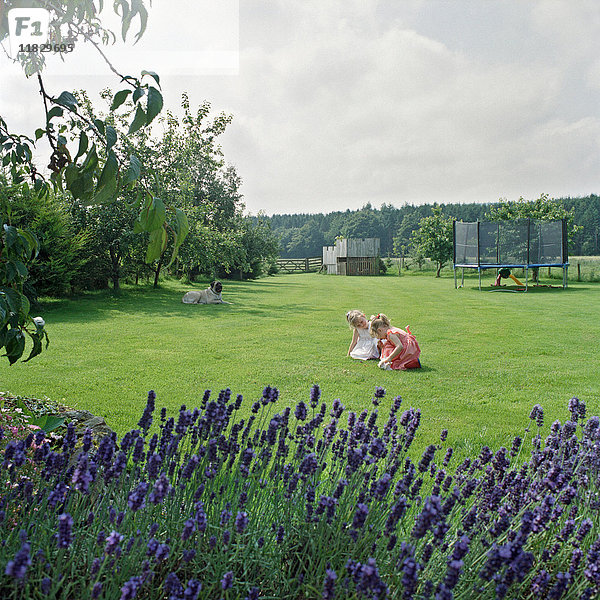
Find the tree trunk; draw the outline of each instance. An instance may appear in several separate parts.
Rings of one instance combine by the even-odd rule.
[[[113,290],[120,290],[120,257],[118,253],[115,253],[114,249],[110,246],[109,251],[111,263],[111,277],[113,284]]]
[[[153,287],[156,288],[158,287],[159,277],[160,272],[163,262],[163,257],[161,256],[155,271],[154,283]]]
[[[442,263],[438,263],[436,274],[436,277],[439,278],[440,276],[440,272],[442,267]]]

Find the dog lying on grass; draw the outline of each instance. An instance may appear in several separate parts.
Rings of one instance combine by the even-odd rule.
[[[186,304],[218,304],[222,303],[231,304],[222,300],[222,283],[219,281],[212,281],[207,289],[186,292],[181,301]]]

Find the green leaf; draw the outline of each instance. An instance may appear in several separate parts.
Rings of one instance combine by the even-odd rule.
[[[134,155],[130,155],[130,163],[124,178],[123,185],[126,186],[131,184],[139,178],[141,173],[141,163],[138,158]]]
[[[46,132],[45,129],[38,128],[35,132],[35,138],[37,142]]]
[[[76,98],[69,92],[63,91],[60,95],[56,100],[56,104],[57,103],[71,110],[75,110],[78,105]]]
[[[26,253],[30,259],[36,258],[39,252],[40,246],[39,241],[35,235],[29,230],[18,229],[18,233],[22,240],[23,244],[26,248]]]
[[[28,357],[22,362],[26,362],[38,355],[42,352],[42,337],[39,333],[29,334],[33,341],[33,346],[31,351]],[[40,419],[30,420],[29,423],[31,424],[40,426],[43,430],[45,428],[37,423]]]
[[[54,106],[48,111],[47,116],[47,121],[49,121],[54,117],[56,116],[61,117],[64,113],[63,109],[58,106]]]
[[[22,305],[21,314],[25,317],[29,316],[30,308],[30,302],[26,295],[22,295],[21,299]],[[25,271],[27,271],[26,268]]]
[[[98,158],[95,144],[93,144],[89,151],[81,167],[81,172],[87,172],[92,173],[96,168],[98,164]]]
[[[5,346],[6,354],[9,360],[9,364],[14,364],[23,354],[25,346],[25,337],[20,329],[16,328],[11,328],[8,333],[8,338]]]
[[[5,233],[5,244],[8,249],[12,248],[18,241],[18,232],[16,227],[5,224],[3,226]]]
[[[160,89],[160,80],[159,75],[152,71],[142,70],[141,75],[143,77],[146,75],[151,76],[159,87]]]
[[[121,90],[115,94],[111,107],[112,112],[113,111],[120,107],[126,100],[129,94],[131,94],[131,90],[125,89],[126,90]]]
[[[114,199],[117,188],[118,161],[112,149],[108,154],[106,161],[99,179],[94,198],[94,202],[99,203],[104,203]]]
[[[100,119],[94,119],[93,122],[96,127],[102,136],[105,134],[105,122]]]
[[[38,418],[29,420],[29,424],[38,426],[41,429],[47,433],[49,433],[62,426],[65,422],[66,418],[50,414],[46,414]],[[30,356],[25,362],[31,358],[32,358],[31,354]],[[41,347],[40,350],[41,353]]]
[[[134,233],[139,233],[143,231],[152,232],[162,228],[166,219],[166,210],[164,204],[160,198],[147,196],[145,204],[134,224]]]
[[[146,115],[142,107],[138,104],[136,111],[135,117],[128,130],[128,134],[132,134],[146,124]]]
[[[87,135],[85,131],[81,131],[79,141],[79,145],[77,154],[74,160],[76,160],[86,152],[89,144],[89,140]],[[71,164],[68,166],[71,166],[72,162]]]
[[[146,255],[146,263],[150,263],[160,258],[166,247],[167,241],[167,234],[165,228],[163,227],[155,230],[150,233],[150,237]]]
[[[117,133],[113,126],[107,126],[106,129],[106,139],[107,145],[106,150],[108,151],[113,147],[117,140]]]
[[[5,301],[8,306],[9,310],[13,313],[18,313],[21,308],[21,294],[11,287],[4,286],[0,288],[0,298],[4,298]]]
[[[148,91],[147,112],[146,124],[150,124],[155,117],[159,114],[162,109],[163,105],[163,99],[161,93],[154,87],[150,86]]]
[[[174,247],[172,255],[167,268],[169,268],[177,257],[179,248],[185,239],[189,231],[189,223],[186,215],[180,208],[175,208],[175,221],[174,226],[175,234]]]
[[[135,7],[137,13],[140,17],[140,30],[136,35],[135,44],[139,41],[143,35],[147,27],[148,13],[142,2],[139,0],[132,0],[132,8]]]
[[[137,103],[139,99],[145,95],[145,90],[143,87],[137,86],[133,93],[132,99],[134,103]]]

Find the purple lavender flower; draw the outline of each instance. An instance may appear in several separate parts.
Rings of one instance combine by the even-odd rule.
[[[536,421],[536,423],[539,428],[543,427],[544,416],[544,412],[542,406],[538,404],[535,404],[532,410],[529,418]]]
[[[386,597],[389,591],[387,585],[381,580],[377,566],[374,558],[369,558],[366,564],[349,560],[346,566],[348,572],[355,584],[358,592],[370,598],[378,600]]]
[[[164,501],[164,500],[172,488],[165,474],[163,472],[155,483],[153,488],[148,497],[150,503],[155,504],[159,504]]]
[[[142,578],[138,576],[134,576],[129,579],[121,588],[121,595],[120,600],[132,600],[136,595],[138,590],[142,584]]]
[[[89,485],[94,480],[89,468],[88,456],[86,452],[82,452],[79,456],[79,459],[76,467],[73,473],[72,479],[75,489],[85,494],[87,494],[89,490]]]
[[[87,428],[84,433],[83,437],[82,438],[82,446],[83,452],[87,453],[91,449],[92,443],[92,430],[89,428]]]
[[[15,579],[24,580],[28,567],[31,566],[32,562],[30,555],[30,544],[27,542],[23,542],[21,548],[15,555],[14,559],[8,562],[5,570],[5,574],[14,577]]]
[[[374,495],[377,499],[382,500],[385,496],[389,490],[391,483],[391,475],[388,473],[384,473],[380,479],[374,484]]]
[[[231,531],[227,529],[223,531],[223,544],[225,547],[229,546],[231,538]]]
[[[152,424],[153,418],[152,416],[155,409],[155,403],[156,395],[154,391],[150,390],[148,394],[147,404],[140,420],[138,423],[138,425],[143,432],[144,436],[146,435]]]
[[[442,513],[441,499],[437,496],[430,496],[424,503],[421,513],[416,517],[414,526],[411,535],[417,539],[424,537],[428,530],[431,530],[437,523]]]
[[[247,512],[243,511],[239,511],[236,516],[235,523],[235,528],[237,533],[242,534],[246,529],[248,525],[248,517]]]
[[[145,500],[146,494],[148,490],[148,483],[142,480],[136,487],[128,496],[128,505],[131,510],[135,511],[139,510],[145,506]]]
[[[222,590],[226,590],[230,589],[233,585],[233,581],[234,577],[233,571],[227,571],[223,576],[221,580],[221,586]]]
[[[317,460],[315,453],[310,453],[306,455],[299,467],[299,471],[304,475],[309,476],[315,473],[317,469],[318,465]]]
[[[422,473],[426,471],[431,463],[434,457],[436,450],[436,446],[430,444],[424,452],[420,461],[418,465],[418,470]]]
[[[301,401],[297,405],[294,413],[297,420],[304,421],[307,417],[307,408],[305,403]]]
[[[115,552],[117,548],[122,541],[124,536],[118,532],[113,530],[106,539],[106,542],[104,550],[105,554],[109,555]]]
[[[351,527],[355,530],[361,529],[364,525],[369,512],[368,506],[363,503],[358,503],[354,515]]]
[[[378,406],[385,395],[385,389],[381,387],[377,386],[375,389],[374,396],[372,400],[372,403],[376,406]]]
[[[159,545],[156,551],[155,558],[157,562],[160,562],[167,559],[169,557],[170,551],[170,547],[166,544],[159,544]]]
[[[199,596],[200,592],[202,588],[202,584],[198,581],[194,579],[190,579],[187,584],[185,591],[184,589],[183,598],[185,600],[197,600]]]
[[[72,544],[73,538],[72,533],[73,519],[70,514],[66,513],[62,513],[58,518],[59,523],[58,528],[58,544],[59,548],[68,548]]]
[[[231,511],[226,508],[221,512],[220,519],[220,525],[223,526],[227,524],[230,520],[232,516],[233,516]]]
[[[195,521],[191,519],[187,519],[184,524],[184,527],[181,536],[182,541],[185,541],[190,538],[193,533],[195,529]]]
[[[63,452],[67,453],[73,450],[75,446],[77,439],[75,429],[75,425],[72,421],[67,424],[67,431],[63,439]]]
[[[91,596],[92,600],[96,600],[100,595],[102,591],[102,583],[100,582],[96,582],[93,587]]]
[[[321,394],[320,387],[316,384],[311,387],[310,396],[310,405],[314,410],[318,404]]]
[[[258,600],[259,598],[260,592],[259,588],[255,587],[252,587],[248,592],[248,596],[243,600]]]
[[[40,585],[41,590],[44,595],[48,595],[50,591],[52,582],[50,578],[48,577],[44,577]]]
[[[279,544],[283,543],[285,531],[283,526],[279,524],[276,535],[276,540],[277,544]]]
[[[335,597],[335,582],[337,578],[336,572],[330,568],[327,568],[323,585],[322,600],[333,600]]]
[[[345,408],[345,407],[341,402],[339,399],[334,399],[332,406],[332,409],[330,413],[330,416],[336,419],[340,418]]]
[[[134,463],[138,463],[144,460],[145,455],[144,450],[144,439],[140,437],[135,439],[134,450],[132,454],[132,459]]]

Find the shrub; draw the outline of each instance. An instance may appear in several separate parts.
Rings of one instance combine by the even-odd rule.
[[[199,410],[181,407],[177,419],[167,417],[164,408],[154,427],[155,394],[151,391],[138,427],[120,439],[107,435],[95,449],[86,435],[77,447],[73,428],[68,430],[60,450],[51,449],[40,432],[6,448],[3,455],[1,504],[0,589],[3,597],[99,598],[246,598],[455,598],[592,598],[599,592],[600,550],[597,484],[600,471],[600,418],[585,418],[585,404],[574,397],[568,404],[572,420],[553,424],[546,440],[542,441],[543,411],[537,404],[532,412],[531,454],[524,438],[516,437],[511,448],[488,449],[454,466],[445,429],[415,463],[408,454],[422,415],[418,409],[401,410],[401,397],[394,397],[385,423],[378,412],[386,392],[376,387],[372,412],[347,413],[339,399],[328,409],[315,385],[308,400],[274,414],[278,391],[267,386],[244,419],[238,417],[243,398],[224,389],[215,399],[206,391]],[[36,487],[20,483],[20,469],[28,453],[41,472]]]

